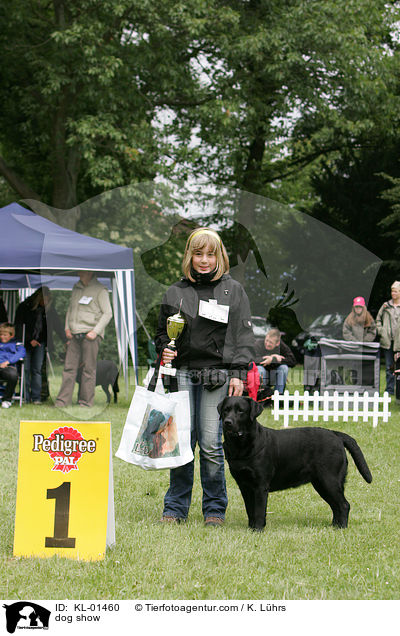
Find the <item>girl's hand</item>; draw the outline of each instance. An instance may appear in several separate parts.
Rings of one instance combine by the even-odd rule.
[[[231,378],[230,382],[229,383],[228,396],[240,396],[243,394],[244,386],[243,381],[238,378]]]
[[[163,364],[165,364],[171,362],[177,355],[177,351],[172,350],[167,348],[166,347],[163,351],[162,356],[162,360]]]

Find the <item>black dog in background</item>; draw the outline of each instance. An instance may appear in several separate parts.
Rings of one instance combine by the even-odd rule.
[[[96,386],[101,386],[107,397],[107,403],[110,403],[111,399],[111,395],[108,387],[111,385],[114,397],[114,403],[117,403],[118,398],[117,394],[119,390],[118,380],[119,374],[118,368],[114,362],[110,360],[98,360],[96,364]],[[82,371],[81,366],[79,367],[76,381],[80,386]],[[78,400],[79,402],[79,395]]]
[[[296,487],[310,482],[319,494],[331,507],[333,514],[333,526],[347,528],[350,505],[344,495],[344,486],[348,463],[345,448],[349,451],[360,473],[368,484],[373,480],[371,474],[361,450],[355,440],[347,434],[317,427],[306,427],[276,430],[261,426],[255,419],[262,412],[262,406],[250,398],[236,397],[227,397],[217,406],[222,419],[224,438],[224,451],[231,473],[238,485],[244,500],[250,528],[260,531],[265,527],[268,493],[275,491]]]

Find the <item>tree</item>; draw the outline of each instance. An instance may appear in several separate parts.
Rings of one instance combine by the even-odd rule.
[[[208,50],[198,71],[200,79],[214,91],[216,99],[194,108],[179,111],[170,128],[179,139],[180,130],[186,131],[183,121],[197,134],[190,153],[183,142],[175,148],[177,165],[220,184],[227,184],[252,192],[274,197],[272,186],[287,175],[323,155],[327,155],[340,148],[341,140],[355,134],[355,128],[371,125],[368,116],[370,102],[379,103],[385,97],[385,58],[390,29],[386,2],[371,0],[340,2],[325,0],[321,2],[253,0],[242,2],[234,0],[222,3],[231,18],[230,32],[218,28],[218,22],[210,32]],[[293,123],[307,121],[308,130]]]
[[[131,0],[82,0],[46,2],[42,0],[27,3],[23,0],[4,0],[1,11],[3,29],[0,38],[2,61],[0,98],[2,103],[0,118],[0,172],[20,197],[40,200],[60,209],[73,208],[80,202],[100,192],[118,186],[152,179],[160,172],[161,156],[157,128],[154,123],[158,111],[168,105],[193,100],[193,93],[196,88],[196,99],[204,99],[204,91],[197,90],[190,68],[191,58],[197,52],[191,50],[193,36],[191,24],[196,21],[197,11],[190,12],[197,2],[184,3],[166,2],[160,8],[159,3]]]
[[[390,215],[390,202],[382,196],[389,184],[383,173],[388,170],[400,176],[400,167],[398,163],[399,144],[392,145],[381,135],[378,145],[356,150],[347,148],[336,159],[322,165],[312,178],[312,183],[317,201],[310,212],[317,218],[333,227],[362,245],[382,259],[383,263],[376,280],[370,300],[371,309],[376,312],[387,293],[393,278],[396,274],[393,267],[398,251],[398,236],[388,233],[382,222]],[[349,279],[354,274],[349,271]],[[354,288],[354,296],[359,293]]]
[[[2,6],[4,28],[0,40],[2,55],[0,138],[0,172],[20,196],[42,200],[58,208],[70,208],[97,193],[121,185],[152,179],[157,175],[203,177],[210,181],[274,197],[271,187],[287,174],[321,155],[333,152],[338,146],[337,130],[348,136],[369,102],[363,98],[373,89],[376,101],[380,101],[385,82],[382,60],[388,37],[387,4],[381,0],[366,0],[307,2],[303,0],[248,0],[165,2],[130,0],[82,0],[26,3],[22,0],[5,0]],[[290,150],[290,158],[279,161],[281,149]],[[292,128],[292,116],[307,124]],[[168,124],[162,116],[168,108],[173,123]],[[292,138],[301,140],[299,146],[288,144]]]

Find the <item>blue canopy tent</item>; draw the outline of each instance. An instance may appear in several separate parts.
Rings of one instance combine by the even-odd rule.
[[[98,277],[110,278],[113,295],[113,306],[120,361],[127,382],[129,350],[135,371],[136,382],[138,365],[136,333],[135,293],[132,249],[80,234],[62,227],[15,203],[13,203],[0,209],[0,221],[2,245],[0,252],[0,277],[2,289],[33,289],[45,284],[54,289],[71,289],[77,278],[73,273],[82,270],[94,270]]]

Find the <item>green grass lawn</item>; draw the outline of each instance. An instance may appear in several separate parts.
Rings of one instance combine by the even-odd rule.
[[[369,485],[361,478],[350,456],[346,495],[351,505],[349,529],[335,531],[331,526],[331,510],[310,486],[270,494],[266,526],[264,533],[254,533],[248,530],[244,505],[238,489],[227,468],[227,482],[229,501],[225,526],[221,528],[203,527],[197,456],[194,495],[188,522],[182,526],[160,525],[163,497],[168,485],[168,471],[144,471],[114,457],[116,544],[101,562],[85,562],[53,557],[49,559],[17,558],[12,556],[17,478],[19,420],[69,420],[82,418],[82,410],[75,407],[64,413],[50,405],[14,407],[8,410],[0,409],[1,438],[0,449],[1,501],[0,548],[1,562],[0,597],[4,599],[136,599],[398,599],[400,586],[399,496],[400,482],[400,409],[393,399],[390,420],[374,429],[371,423],[319,422],[319,426],[345,431],[356,438],[364,453],[373,475],[373,482]],[[119,403],[105,408],[102,391],[97,389],[96,406],[91,414],[85,413],[85,419],[106,420],[112,422],[113,452],[117,450],[129,403],[121,386]],[[270,411],[266,410],[259,419],[263,425],[279,428],[282,424],[274,421]],[[50,387],[53,396],[59,381],[58,375]],[[300,387],[291,382],[290,391]]]

